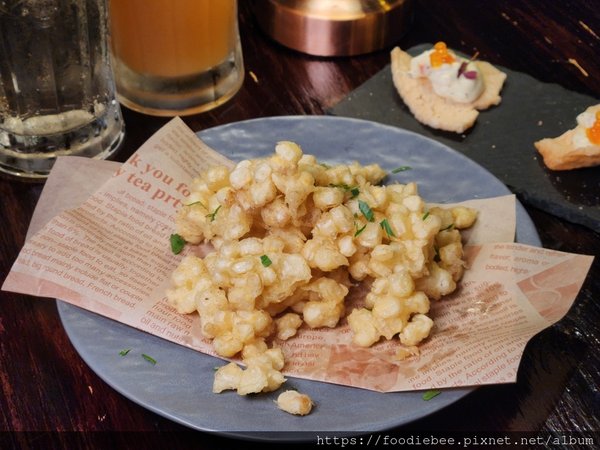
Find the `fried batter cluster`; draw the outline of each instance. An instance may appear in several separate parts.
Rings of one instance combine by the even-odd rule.
[[[292,337],[303,324],[311,328],[335,327],[346,312],[344,301],[352,284],[369,278],[373,281],[364,306],[351,312],[348,319],[356,345],[371,346],[382,338],[391,339],[397,336],[404,346],[415,346],[429,335],[433,322],[427,315],[430,299],[437,299],[454,291],[464,269],[460,229],[470,227],[476,219],[476,211],[466,208],[428,207],[418,193],[416,183],[378,185],[387,174],[376,164],[363,166],[357,163],[331,166],[319,163],[314,156],[304,154],[296,143],[285,141],[277,144],[273,155],[267,158],[242,161],[233,168],[213,167],[194,180],[186,206],[179,211],[176,222],[178,234],[191,244],[210,242],[215,250],[204,258],[186,256],[173,274],[168,300],[181,313],[199,312],[203,334],[212,340],[216,353],[224,357],[242,356],[245,370],[233,363],[217,370],[213,389],[216,393],[231,388],[242,394],[276,390],[285,380],[281,373],[284,361],[281,349],[267,347],[273,337],[284,340]]]

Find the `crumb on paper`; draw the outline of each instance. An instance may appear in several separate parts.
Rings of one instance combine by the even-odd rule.
[[[420,353],[419,348],[416,346],[402,346],[397,349],[395,356],[396,360],[401,361],[410,357],[414,356],[418,356]]]
[[[90,385],[87,386],[90,393],[91,394],[93,394],[93,387]]]
[[[578,22],[583,29],[589,33],[595,38],[599,40],[600,40],[600,36],[593,31],[586,23],[580,20]]]
[[[258,78],[254,72],[253,71],[249,71],[249,74],[250,76],[257,85],[259,82]]]
[[[106,418],[106,414],[103,414],[102,416],[98,415],[98,417],[97,415],[98,421],[103,422]]]
[[[577,60],[573,58],[569,58],[568,61],[568,62],[576,67],[585,77],[589,77],[589,75],[587,71],[579,64]]]
[[[543,121],[541,120],[540,119],[537,123],[538,126],[542,126],[543,125]]]
[[[549,37],[545,36],[544,35],[544,40],[549,44],[553,44],[552,40]]]

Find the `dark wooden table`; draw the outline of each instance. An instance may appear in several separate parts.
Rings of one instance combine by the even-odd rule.
[[[1,291],[0,300],[0,448],[177,448],[193,443],[195,448],[243,448],[248,444],[201,432],[185,433],[186,429],[137,405],[112,389],[89,369],[72,346],[61,325],[55,302]],[[396,437],[418,432],[441,436],[459,431],[478,434],[526,431],[546,436],[583,436],[577,432],[595,432],[595,439],[600,438],[600,263],[597,259],[572,309],[563,320],[531,339],[523,357],[516,384],[483,387],[443,410],[392,432]],[[413,25],[399,43],[404,49],[423,42],[445,40],[450,47],[469,53],[477,48],[480,58],[600,99],[600,5],[594,0],[466,1],[418,0]],[[388,64],[390,54],[385,50],[358,57],[319,58],[297,53],[274,43],[260,31],[251,14],[248,1],[240,1],[240,22],[246,70],[256,75],[257,80],[247,75],[242,90],[228,103],[211,112],[183,118],[194,131],[251,118],[284,115],[321,115]],[[5,276],[19,252],[42,185],[1,178],[0,182],[1,252],[0,273]],[[588,229],[565,221],[526,205],[545,247],[575,253],[600,255],[600,235]],[[116,158],[121,162],[168,120],[124,111],[128,137]],[[309,76],[309,71],[322,77],[317,84]],[[585,445],[563,448],[593,448]]]

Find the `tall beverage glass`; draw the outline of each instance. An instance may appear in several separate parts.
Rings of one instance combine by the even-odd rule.
[[[147,114],[161,116],[188,115],[209,110],[227,101],[239,90],[244,78],[243,59],[238,29],[236,0],[110,0],[111,48],[119,101],[128,108]]]
[[[73,155],[98,158],[106,158],[118,148],[124,136],[124,126],[120,108],[116,98],[108,45],[108,13],[106,0],[1,0],[0,5],[0,170],[20,177],[43,178],[47,176],[56,158],[62,155]]]

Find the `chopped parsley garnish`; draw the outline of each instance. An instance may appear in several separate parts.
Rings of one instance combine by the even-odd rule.
[[[141,356],[147,361],[153,365],[156,365],[157,363],[157,361],[155,359],[150,356],[146,354],[142,354]]]
[[[454,224],[452,222],[451,224],[440,230],[440,231],[444,231],[451,230],[454,228]]]
[[[184,247],[186,242],[185,241],[179,234],[171,234],[170,237],[170,244],[172,252],[177,255],[178,254],[182,251]]]
[[[365,224],[360,228],[359,229],[357,224],[356,226],[357,230],[354,235],[354,237],[356,237],[360,235],[363,232],[367,225]]]
[[[221,207],[223,205],[219,205],[213,212],[206,215],[206,217],[210,219],[210,220],[212,223],[215,219],[216,215]]]
[[[356,197],[360,194],[360,189],[356,186],[350,186],[346,184],[331,184],[328,186],[333,187],[340,188],[351,193],[351,198],[355,198]]]
[[[430,391],[426,391],[422,396],[422,399],[426,401],[428,401],[442,393],[438,390],[428,390]]]
[[[422,218],[423,222],[424,221],[429,217],[430,213],[428,210],[427,212],[425,212]]]
[[[122,356],[126,356],[131,350],[131,348],[127,348],[129,349],[124,349],[119,352],[119,355]]]
[[[262,265],[265,267],[269,267],[272,263],[271,259],[266,255],[263,255],[260,257]]]
[[[396,237],[391,227],[386,217],[386,219],[383,219],[380,223],[381,228],[385,231],[389,238],[390,237]]]
[[[410,170],[413,168],[409,166],[401,166],[392,170],[391,173],[395,174],[409,170]]]
[[[205,209],[207,209],[205,205],[200,201],[196,201],[185,205],[186,206],[193,206],[198,204],[202,206]]]
[[[363,215],[369,222],[373,222],[374,220],[374,214],[373,212],[367,203],[361,200],[358,201],[359,207],[359,209]]]

